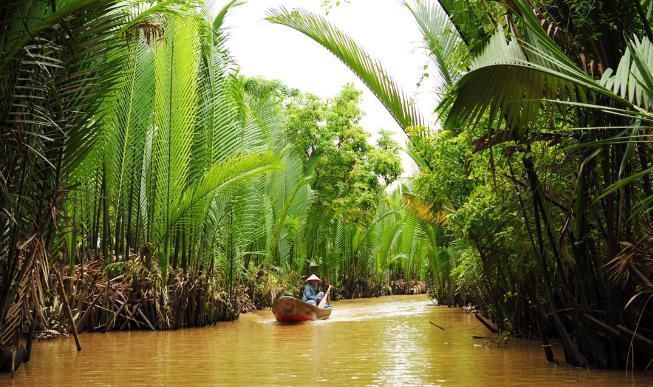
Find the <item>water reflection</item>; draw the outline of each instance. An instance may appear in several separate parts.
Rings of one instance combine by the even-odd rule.
[[[500,348],[485,345],[471,335],[487,335],[486,331],[472,316],[455,309],[431,306],[424,296],[402,296],[337,302],[330,320],[294,325],[284,325],[274,322],[270,310],[241,316],[240,321],[220,324],[210,328],[190,329],[171,332],[134,332],[81,335],[83,351],[76,353],[72,340],[63,339],[38,343],[34,348],[33,361],[20,369],[13,380],[1,375],[0,384],[20,385],[157,384],[191,385],[204,384],[306,384],[310,383],[358,385],[362,384],[469,385],[541,384],[550,385],[581,382],[599,384],[650,384],[653,379],[645,374],[627,375],[620,372],[588,371],[547,364],[537,342],[513,341],[508,347]],[[443,331],[431,325],[429,320],[444,327]]]

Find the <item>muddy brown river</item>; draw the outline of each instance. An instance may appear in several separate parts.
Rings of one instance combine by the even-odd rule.
[[[538,341],[513,340],[506,346],[499,347],[471,336],[488,336],[488,331],[472,316],[457,308],[433,307],[428,299],[423,296],[400,296],[333,302],[334,310],[329,320],[292,325],[283,325],[275,322],[270,310],[242,315],[239,321],[218,324],[214,327],[162,332],[122,332],[80,335],[83,351],[76,353],[72,337],[41,342],[34,345],[32,361],[19,369],[12,380],[6,375],[0,376],[0,385],[162,385],[250,384],[407,385],[559,385],[580,383],[598,385],[653,385],[653,374],[579,369],[547,363]],[[429,320],[443,327],[445,331],[431,325]]]

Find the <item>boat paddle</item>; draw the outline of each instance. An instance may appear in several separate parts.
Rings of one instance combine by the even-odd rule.
[[[318,307],[323,308],[324,308],[325,303],[326,305],[327,298],[332,287],[331,285],[330,285],[327,291],[323,297],[320,301]]]

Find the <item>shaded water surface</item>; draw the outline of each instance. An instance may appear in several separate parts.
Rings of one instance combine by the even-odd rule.
[[[294,325],[283,325],[275,322],[270,310],[242,315],[239,321],[219,324],[213,327],[164,332],[134,332],[80,335],[83,352],[76,353],[72,339],[58,339],[35,344],[31,363],[21,367],[13,380],[0,375],[0,384],[19,385],[82,385],[95,384],[134,385],[159,384],[182,385],[247,383],[252,384],[294,384],[323,383],[327,384],[478,385],[504,385],[511,384],[554,385],[577,383],[606,384],[610,385],[653,384],[653,377],[643,374],[628,375],[621,372],[576,369],[548,364],[538,343],[533,341],[512,341],[506,348],[487,345],[483,340],[473,339],[473,335],[485,336],[489,333],[472,316],[457,309],[430,306],[426,296],[402,296],[334,302],[334,310],[330,320]],[[435,328],[429,321],[444,327],[446,331]]]

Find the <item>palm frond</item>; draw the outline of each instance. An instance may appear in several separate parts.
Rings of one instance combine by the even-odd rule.
[[[167,268],[167,247],[175,204],[180,202],[185,187],[188,181],[188,173],[193,137],[198,94],[197,86],[198,76],[199,45],[196,19],[189,17],[182,18],[175,15],[169,15],[166,20],[166,33],[165,38],[156,49],[155,62],[156,75],[155,118],[156,129],[154,141],[153,163],[156,179],[156,199],[154,203],[160,223],[157,229],[157,235],[165,244],[166,251],[161,256],[163,268]]]
[[[469,53],[465,44],[448,15],[439,3],[422,0],[412,0],[408,1],[404,1],[404,5],[408,8],[413,15],[423,35],[428,48],[433,57],[442,78],[451,87],[461,76],[462,61],[466,58],[456,57],[456,51],[461,51],[468,57]]]
[[[284,163],[286,167],[283,171],[276,172],[269,177],[266,191],[269,197],[271,207],[273,223],[268,240],[268,248],[270,256],[275,264],[280,264],[281,255],[279,249],[279,247],[282,242],[282,234],[290,219],[304,219],[307,215],[309,209],[313,199],[313,194],[303,173],[303,160],[289,148],[284,152]]]
[[[305,10],[295,10],[289,11],[284,8],[268,11],[266,19],[272,22],[290,27],[306,35],[324,47],[337,57],[359,77],[379,99],[395,119],[401,128],[405,130],[410,127],[416,127],[425,126],[425,122],[415,106],[411,103],[409,99],[399,88],[378,60],[374,59],[346,34],[322,17]]]
[[[447,221],[447,217],[451,212],[444,207],[440,208],[433,203],[428,203],[416,196],[410,193],[404,193],[402,197],[402,201],[405,208],[416,218],[424,222],[440,225],[444,225]]]
[[[598,94],[611,99],[621,106],[631,106],[630,102],[616,95],[593,79],[575,65],[571,64],[560,55],[550,53],[524,42],[519,46],[515,37],[506,41],[503,31],[497,31],[482,53],[474,59],[471,71],[462,77],[456,88],[456,98],[446,124],[451,127],[458,127],[466,123],[475,123],[488,112],[490,122],[499,116],[499,111],[509,127],[524,130],[537,115],[545,99],[586,103],[592,104]]]
[[[193,219],[193,212],[197,211],[204,212],[205,208],[201,208],[207,198],[214,196],[219,192],[224,191],[236,184],[244,182],[271,171],[281,168],[279,157],[271,153],[253,153],[247,155],[237,156],[223,162],[215,164],[198,183],[185,190],[182,196],[173,208],[169,224],[174,225],[179,221],[187,217],[186,222]]]
[[[132,48],[131,59],[125,67],[123,86],[118,90],[119,96],[112,114],[108,114],[108,140],[104,148],[106,153],[105,157],[109,163],[107,182],[112,194],[112,199],[118,211],[121,207],[121,200],[128,195],[127,188],[128,184],[133,181],[140,181],[143,161],[143,151],[147,134],[151,127],[152,123],[154,84],[154,57],[151,48],[142,43]]]
[[[23,6],[19,9],[14,9],[11,20],[8,24],[3,25],[4,31],[3,36],[8,37],[3,42],[2,50],[0,52],[0,71],[2,71],[9,62],[14,59],[16,55],[34,36],[38,36],[42,31],[55,26],[60,23],[67,17],[77,12],[96,6],[97,2],[93,0],[61,0],[57,1],[47,1],[25,2]],[[109,8],[117,7],[119,1],[102,1]],[[15,6],[14,4],[8,3],[7,6]]]
[[[445,11],[461,38],[472,54],[476,54],[481,51],[484,45],[490,38],[492,31],[488,26],[494,26],[487,12],[481,4],[477,2],[468,0],[437,0],[441,8]]]
[[[653,73],[651,70],[653,67],[653,46],[646,36],[640,41],[636,36],[629,43],[628,48],[622,57],[616,70],[607,69],[601,78],[600,83],[609,90],[643,109],[650,110],[653,105]]]

